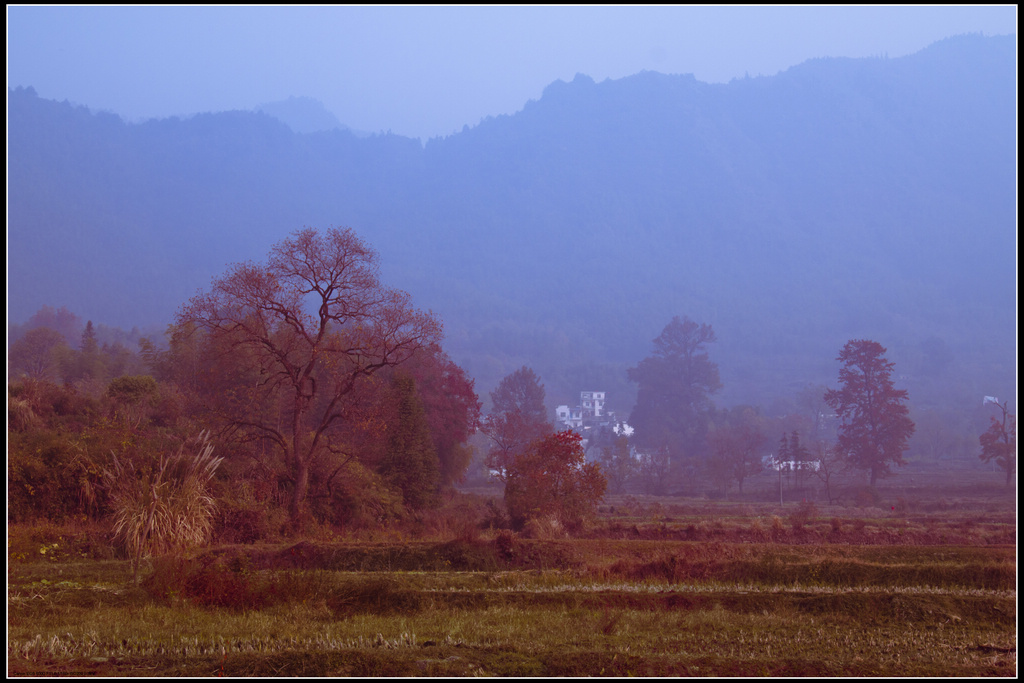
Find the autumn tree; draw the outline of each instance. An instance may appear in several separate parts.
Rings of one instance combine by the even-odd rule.
[[[509,463],[506,471],[505,504],[514,526],[521,528],[528,519],[553,515],[566,529],[575,529],[592,516],[607,487],[607,483],[598,464],[586,462],[580,435],[571,429],[547,435],[533,442],[522,452],[515,455]]]
[[[650,453],[666,452],[678,474],[683,459],[704,456],[708,426],[712,409],[711,395],[722,388],[717,365],[711,361],[706,346],[717,339],[710,325],[697,323],[687,318],[674,317],[655,340],[653,354],[628,371],[628,379],[638,384],[637,402],[628,423],[635,429],[633,443]]]
[[[708,440],[711,453],[711,465],[724,482],[736,481],[741,495],[743,491],[743,483],[746,478],[761,471],[762,467],[761,457],[766,438],[764,431],[764,421],[756,408],[749,406],[739,406],[721,412],[717,417],[716,424],[709,433]]]
[[[608,488],[611,493],[622,493],[637,475],[638,469],[638,463],[632,454],[627,435],[614,435],[613,439],[600,446],[600,452],[599,461],[608,483]]]
[[[904,464],[902,456],[915,429],[914,423],[908,416],[909,411],[904,402],[908,399],[908,391],[894,389],[891,376],[894,365],[885,358],[886,349],[876,342],[868,340],[851,340],[843,348],[837,358],[843,365],[839,373],[840,388],[826,390],[825,400],[836,412],[841,421],[838,433],[838,446],[853,466],[870,472],[870,482],[873,487],[878,479],[891,473],[890,466]]]
[[[58,310],[48,305],[44,305],[29,318],[24,325],[19,327],[23,330],[29,330],[41,327],[45,327],[59,332],[67,344],[78,338],[82,330],[81,319],[62,305]],[[19,326],[11,326],[15,328]]]
[[[1006,473],[1006,485],[1010,486],[1013,480],[1013,474],[1015,470],[1016,450],[1016,420],[1014,415],[1007,411],[1008,402],[995,404],[1001,411],[1001,418],[991,417],[990,426],[979,438],[982,450],[979,457],[985,463],[993,461]]]
[[[547,417],[544,405],[545,390],[533,370],[524,366],[501,380],[497,388],[491,392],[492,412],[484,419],[481,428],[491,442],[486,464],[500,479],[504,480],[510,462],[536,440],[552,432],[552,427]]]
[[[32,379],[54,381],[60,378],[62,361],[69,350],[63,335],[49,327],[37,327],[30,330],[10,347],[8,354],[8,362],[9,374],[13,377],[26,376]]]
[[[644,452],[638,452],[636,472],[636,478],[640,482],[643,492],[650,495],[663,495],[667,493],[668,489],[670,467],[672,460],[667,449],[664,447]]]
[[[235,367],[236,380],[221,406],[221,416],[232,428],[257,434],[272,443],[279,453],[283,476],[291,486],[289,513],[296,522],[309,491],[311,468],[337,450],[330,433],[346,416],[346,399],[360,382],[380,371],[406,362],[418,349],[440,341],[441,324],[433,315],[415,309],[407,293],[384,286],[380,281],[377,254],[350,229],[332,229],[322,232],[306,227],[273,247],[265,264],[243,263],[233,265],[222,277],[215,278],[209,291],[195,296],[177,315],[178,328],[204,332],[218,355],[218,368]]]
[[[380,435],[398,421],[397,404],[393,389],[398,374],[414,379],[417,398],[422,405],[425,421],[438,459],[441,487],[451,487],[462,480],[473,457],[474,449],[467,442],[480,424],[480,402],[475,392],[473,380],[436,344],[422,348],[398,368],[377,375],[374,381],[363,384],[353,402],[358,403],[362,416],[355,429],[346,430],[346,438],[360,453],[365,462],[376,468],[382,458],[385,441]]]

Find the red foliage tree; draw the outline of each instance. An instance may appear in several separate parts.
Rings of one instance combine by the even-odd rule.
[[[273,247],[266,264],[243,263],[232,266],[225,275],[214,279],[210,291],[196,296],[178,313],[178,328],[205,330],[213,348],[220,349],[220,369],[233,368],[232,394],[224,396],[220,414],[236,429],[255,432],[278,447],[285,477],[292,487],[289,511],[293,521],[297,520],[309,489],[311,467],[333,450],[329,431],[346,417],[346,400],[361,381],[383,369],[404,363],[420,348],[440,341],[441,323],[432,315],[413,308],[407,293],[385,287],[379,280],[377,254],[349,229],[331,229],[323,233],[307,227]]]
[[[586,463],[580,434],[570,430],[552,433],[534,442],[523,452],[513,457],[506,470],[505,503],[514,526],[522,527],[528,519],[554,514],[566,528],[574,529],[593,514],[595,507],[606,491],[607,483],[597,463]]]
[[[503,481],[510,462],[538,439],[552,432],[552,427],[546,416],[544,388],[534,371],[528,367],[524,366],[502,379],[491,395],[493,410],[483,422],[482,430],[489,438],[492,444],[487,457],[487,465]]]
[[[825,391],[825,400],[841,419],[838,437],[839,448],[856,468],[869,470],[871,485],[875,485],[878,477],[890,474],[890,464],[904,465],[902,456],[915,429],[914,423],[908,416],[909,410],[904,403],[908,398],[908,391],[894,389],[891,377],[894,364],[885,359],[886,349],[876,342],[868,340],[851,340],[846,344],[837,359],[844,364],[839,373],[842,389]]]

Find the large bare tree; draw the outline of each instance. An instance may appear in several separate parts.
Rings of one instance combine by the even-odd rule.
[[[262,436],[280,448],[285,478],[293,486],[288,512],[296,521],[309,490],[311,468],[332,449],[330,430],[346,416],[346,400],[358,383],[382,369],[405,362],[420,348],[440,341],[442,324],[431,314],[412,307],[409,294],[380,284],[377,254],[350,229],[330,229],[322,233],[306,227],[273,247],[265,264],[243,263],[232,265],[224,275],[214,279],[209,291],[196,296],[178,313],[178,327],[205,330],[226,365],[241,363],[247,366],[234,374],[249,378],[246,401],[227,396],[221,414],[231,426]]]

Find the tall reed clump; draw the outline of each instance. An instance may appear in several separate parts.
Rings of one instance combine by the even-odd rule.
[[[137,583],[139,569],[143,560],[153,556],[179,551],[204,544],[210,537],[216,503],[209,490],[209,484],[223,458],[214,457],[208,432],[204,431],[188,449],[183,445],[175,455],[162,455],[151,471],[138,473],[130,463],[124,463],[114,457],[112,469],[103,473],[114,508],[113,528],[114,540],[124,546],[131,558],[133,577]]]

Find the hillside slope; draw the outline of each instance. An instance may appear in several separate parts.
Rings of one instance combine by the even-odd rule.
[[[622,370],[650,352],[650,342],[674,314],[713,324],[720,338],[714,349],[729,402],[765,402],[813,382],[835,381],[835,354],[849,338],[875,338],[886,346],[921,397],[1015,391],[1016,263],[1016,38],[961,36],[900,59],[820,59],[772,76],[709,86],[688,76],[645,73],[597,84],[585,76],[553,84],[515,115],[497,117],[425,145],[399,136],[357,137],[346,130],[298,134],[264,113],[230,112],[127,125],[115,116],[38,98],[29,88],[8,91],[8,319],[22,321],[42,305],[67,306],[84,318],[127,327],[167,324],[176,308],[231,262],[262,258],[270,245],[301,226],[351,225],[381,252],[385,277],[445,319],[449,349],[487,391],[503,375],[525,363],[549,379],[549,393],[578,391],[587,382],[628,394]]]

